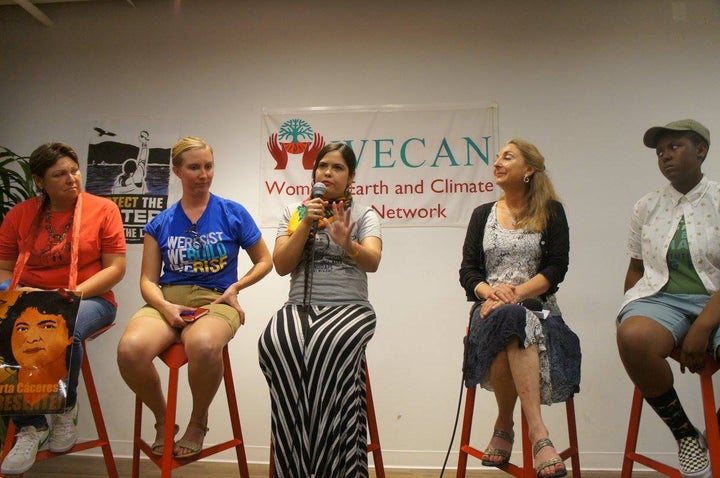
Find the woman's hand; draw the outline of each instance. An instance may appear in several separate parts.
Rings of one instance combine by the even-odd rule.
[[[320,222],[325,220],[324,216],[324,212],[327,202],[320,198],[315,198],[309,200],[305,203],[306,211],[302,221],[306,223],[308,226],[312,227],[312,224],[316,221]]]
[[[488,299],[483,302],[481,306],[480,313],[481,318],[485,318],[494,310],[498,307],[504,303],[493,299]]]
[[[171,303],[167,302],[160,310],[163,315],[171,327],[181,329],[190,324],[182,318],[182,312],[193,312],[196,308]]]
[[[350,222],[351,208],[345,210],[342,202],[336,202],[332,204],[334,221],[328,225],[328,232],[333,241],[345,250],[351,252],[352,244],[351,234],[356,222]]]
[[[683,340],[681,348],[680,361],[681,372],[684,373],[686,368],[694,373],[703,369],[705,364],[709,335],[700,327],[691,326],[686,336]]]
[[[494,286],[492,292],[485,299],[498,302],[502,304],[511,304],[519,302],[519,297],[516,291],[516,287],[512,285],[504,283],[499,283]]]
[[[239,316],[240,323],[244,326],[245,320],[245,313],[238,301],[237,298],[238,291],[233,288],[235,287],[229,287],[219,298],[212,302],[214,304],[218,304],[223,303],[228,305],[234,308],[238,312]]]

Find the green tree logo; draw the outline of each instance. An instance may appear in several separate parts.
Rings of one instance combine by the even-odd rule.
[[[302,165],[304,169],[311,170],[318,153],[324,145],[324,140],[323,136],[315,132],[309,123],[303,119],[293,118],[282,123],[277,133],[272,133],[269,138],[267,143],[267,147],[276,164],[275,169],[281,170],[286,169],[288,162],[288,154],[302,154]]]
[[[312,141],[313,137],[313,130],[310,124],[302,119],[295,118],[286,121],[281,125],[277,135],[281,144],[288,153],[297,154],[304,152]]]

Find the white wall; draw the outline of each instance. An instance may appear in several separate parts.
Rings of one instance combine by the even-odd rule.
[[[260,134],[261,108],[394,104],[452,104],[497,101],[500,113],[500,139],[518,135],[535,142],[546,156],[550,172],[565,203],[571,226],[571,267],[558,295],[567,320],[581,338],[584,355],[582,390],[576,401],[583,469],[619,469],[632,389],[616,353],[613,319],[619,305],[627,258],[624,248],[630,209],[642,193],[665,183],[641,137],[647,127],[685,117],[695,117],[720,136],[720,99],[717,91],[720,3],[716,0],[685,0],[687,20],[674,20],[670,0],[540,1],[370,1],[358,2],[226,1],[180,2],[135,0],[136,9],[121,1],[42,6],[56,26],[47,29],[16,6],[0,6],[0,143],[24,155],[47,140],[64,140],[86,153],[88,122],[100,115],[145,115],[180,118],[183,133],[204,136],[215,148],[218,172],[213,190],[258,210],[258,162],[264,147]],[[371,298],[378,312],[378,327],[367,353],[387,466],[440,467],[450,438],[459,393],[462,344],[468,308],[457,280],[464,230],[448,228],[392,228],[384,231],[384,258],[379,271],[371,277]],[[287,296],[287,280],[274,273],[240,297],[250,319],[230,346],[249,458],[267,462],[269,412],[267,389],[257,364],[256,341],[268,318]],[[117,289],[121,304],[115,329],[89,346],[116,455],[130,455],[133,397],[122,381],[115,366],[115,344],[129,316],[140,304],[137,281],[141,248],[132,246],[126,278]],[[676,448],[671,436],[654,416],[647,414],[640,443],[660,458],[672,460]],[[474,431],[478,448],[485,446],[496,413],[492,394],[479,392]],[[221,441],[229,432],[222,396],[218,396],[211,411],[207,443]],[[683,375],[676,385],[692,418],[701,426],[697,380]],[[552,436],[564,442],[562,406],[546,410]],[[712,147],[705,172],[720,179],[717,154]],[[80,430],[84,436],[92,433],[87,406]],[[181,424],[186,420],[190,395],[184,391]],[[275,230],[264,229],[265,240],[272,246]],[[152,422],[147,419],[144,434],[152,437]]]

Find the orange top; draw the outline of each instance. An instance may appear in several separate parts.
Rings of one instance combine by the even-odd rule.
[[[123,224],[117,205],[108,199],[82,192],[80,235],[78,257],[77,283],[81,283],[102,269],[102,254],[122,254],[126,252]],[[72,216],[72,210],[65,213],[52,213],[52,227],[47,227],[46,219],[42,218],[27,262],[20,277],[19,284],[42,289],[68,288],[71,256],[70,249],[73,227],[66,231],[62,224],[67,224]],[[38,198],[32,198],[18,204],[9,211],[0,225],[0,260],[16,260],[26,237],[30,234],[33,221],[42,203]],[[110,290],[100,296],[117,306],[113,292]],[[56,236],[52,242],[48,229],[52,229]],[[65,231],[65,237],[58,242],[57,235]]]

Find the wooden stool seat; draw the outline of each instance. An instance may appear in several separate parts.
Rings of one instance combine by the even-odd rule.
[[[54,453],[47,450],[39,451],[36,456],[36,462],[55,457],[99,447],[101,448],[109,478],[117,478],[118,474],[97,393],[88,357],[86,344],[113,327],[113,323],[96,331],[86,339],[82,341],[83,357],[81,364],[82,375],[98,437],[94,439],[77,442],[71,449],[63,453]],[[10,419],[5,439],[2,456],[5,457],[11,451],[15,441],[15,425]],[[23,477],[23,474],[13,476]]]
[[[179,369],[188,362],[183,343],[176,343],[169,347],[159,355],[160,360],[169,367],[169,377],[167,395],[167,406],[165,419],[164,452],[162,457],[152,454],[151,445],[141,438],[143,402],[136,396],[133,448],[132,478],[139,478],[140,450],[156,465],[161,469],[161,478],[170,478],[174,469],[234,447],[236,452],[240,476],[244,478],[249,478],[249,474],[232,374],[227,345],[222,350],[224,372],[223,376],[233,436],[228,440],[213,446],[204,447],[199,454],[188,458],[177,458],[173,456],[176,415],[177,410]]]
[[[474,409],[476,387],[467,389],[457,471],[457,478],[464,478],[466,474],[467,462],[469,456],[482,460],[484,453],[480,450],[469,445],[470,439]],[[528,435],[528,425],[524,413],[522,413],[521,424],[523,458],[521,467],[510,462],[497,468],[517,478],[537,478],[533,465],[533,456],[532,449],[533,445],[530,441]],[[565,402],[568,430],[569,446],[562,451],[558,449],[560,457],[564,460],[571,459],[573,478],[581,478],[581,474],[574,405],[574,401],[572,397]]]
[[[698,372],[700,383],[708,446],[710,453],[712,477],[720,477],[720,434],[716,410],[712,377],[720,368],[720,364],[708,354],[704,369]],[[637,442],[643,405],[643,397],[639,390],[635,387],[633,395],[623,462],[621,473],[621,478],[631,478],[634,463],[639,463],[667,476],[675,478],[682,478],[682,474],[678,469],[655,460],[636,451]],[[679,361],[680,349],[675,349],[670,357]]]

